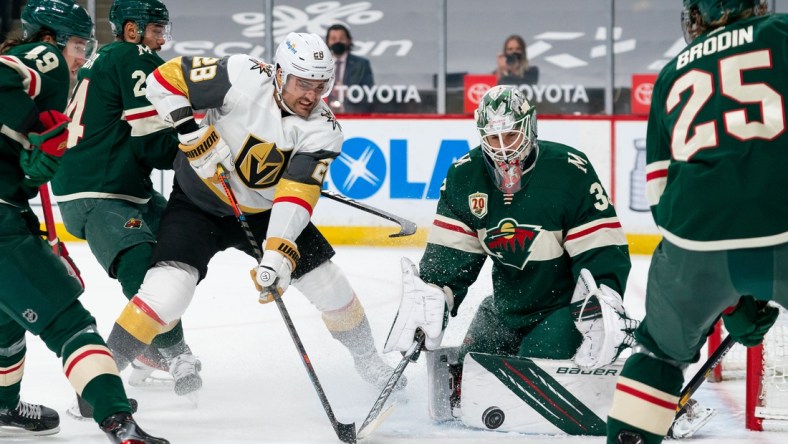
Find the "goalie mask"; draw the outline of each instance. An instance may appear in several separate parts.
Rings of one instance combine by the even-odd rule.
[[[115,0],[110,8],[109,15],[109,21],[111,25],[113,35],[118,36],[123,34],[123,27],[126,22],[134,22],[140,35],[144,34],[148,24],[155,24],[164,26],[164,31],[161,37],[166,41],[171,41],[171,24],[168,10],[164,4],[158,0]]]
[[[499,85],[488,90],[482,98],[475,112],[475,120],[481,139],[481,144],[488,170],[496,186],[505,193],[515,193],[522,188],[521,180],[523,175],[533,168],[538,151],[535,108],[527,100],[521,90],[512,85]]]
[[[74,57],[87,59],[91,57],[97,48],[94,32],[94,25],[92,20],[85,9],[70,0],[29,0],[21,14],[21,18],[23,30],[23,38],[28,41],[35,38],[36,34],[44,30],[54,33],[57,45],[60,49]]]
[[[318,95],[321,99],[329,96],[334,84],[334,78],[335,64],[330,50],[322,39],[315,34],[290,32],[279,45],[276,51],[274,60],[277,71],[281,70],[275,77],[277,102],[292,114],[297,114],[288,107],[282,96],[282,91],[287,83],[289,77],[293,76],[310,81],[327,81]]]
[[[711,29],[741,18],[745,18],[754,15],[763,15],[767,9],[766,0],[683,0],[683,10],[681,16],[682,28],[686,42],[690,43],[693,39]]]

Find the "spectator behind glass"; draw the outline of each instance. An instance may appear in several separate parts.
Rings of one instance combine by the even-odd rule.
[[[353,42],[351,34],[347,27],[341,24],[334,24],[327,29],[326,42],[332,53],[336,66],[335,83],[332,91],[328,98],[329,107],[336,113],[358,113],[369,112],[373,105],[367,102],[366,97],[359,103],[350,102],[348,98],[347,89],[354,85],[370,87],[374,85],[373,73],[368,59],[349,53],[353,48]],[[361,96],[358,94],[353,97]]]
[[[495,72],[498,85],[509,85],[532,84],[538,83],[539,71],[537,66],[529,66],[526,43],[522,37],[518,35],[511,35],[505,41],[503,48],[503,52],[498,54],[497,59],[497,68]]]

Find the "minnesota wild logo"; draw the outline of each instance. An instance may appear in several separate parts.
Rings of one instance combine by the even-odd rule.
[[[134,218],[130,218],[129,220],[125,222],[124,227],[124,228],[129,229],[139,229],[141,228],[143,223],[142,220]]]
[[[495,257],[503,264],[522,270],[527,262],[530,255],[531,248],[535,240],[541,231],[540,227],[532,225],[520,224],[515,220],[511,218],[507,218],[500,221],[496,227],[487,231],[486,235],[483,242],[490,255]]]

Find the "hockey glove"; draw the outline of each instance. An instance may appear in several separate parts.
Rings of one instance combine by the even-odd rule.
[[[762,343],[765,335],[776,321],[779,314],[778,308],[760,303],[750,296],[743,296],[735,308],[728,313],[723,314],[722,318],[726,328],[733,339],[747,347],[751,347]]]
[[[227,172],[234,171],[235,167],[230,148],[218,134],[213,125],[209,125],[191,133],[178,135],[180,143],[179,148],[184,152],[192,167],[201,178],[206,180],[210,179],[216,175],[218,165],[222,165]]]
[[[272,237],[265,241],[265,251],[262,259],[257,268],[252,270],[253,279],[256,289],[260,292],[259,303],[267,303],[274,301],[274,292],[281,296],[287,289],[291,280],[291,274],[295,267],[300,256],[296,246],[286,239]]]
[[[49,182],[56,173],[58,169],[61,158],[49,154],[44,151],[37,149],[31,150],[22,150],[20,154],[20,166],[25,175],[22,181],[23,185],[30,187],[36,188],[45,183]]]
[[[67,147],[68,133],[67,127],[69,122],[68,117],[58,111],[51,110],[39,113],[40,128],[43,129],[39,132],[29,132],[28,139],[31,145],[52,156],[59,157],[65,153]]]
[[[448,322],[448,314],[453,306],[454,299],[452,291],[446,286],[442,289],[432,284],[425,283],[419,276],[417,266],[407,258],[402,258],[401,262],[403,285],[403,291],[400,305],[395,319],[384,346],[384,352],[398,351],[405,352],[410,348],[414,341],[417,330],[423,331],[425,338],[425,350],[435,350],[440,346],[444,332]]]

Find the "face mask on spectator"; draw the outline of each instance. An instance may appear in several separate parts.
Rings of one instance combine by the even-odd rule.
[[[343,54],[347,51],[348,47],[349,46],[344,43],[338,42],[331,45],[330,48],[332,52],[333,53],[338,56],[339,56]]]

